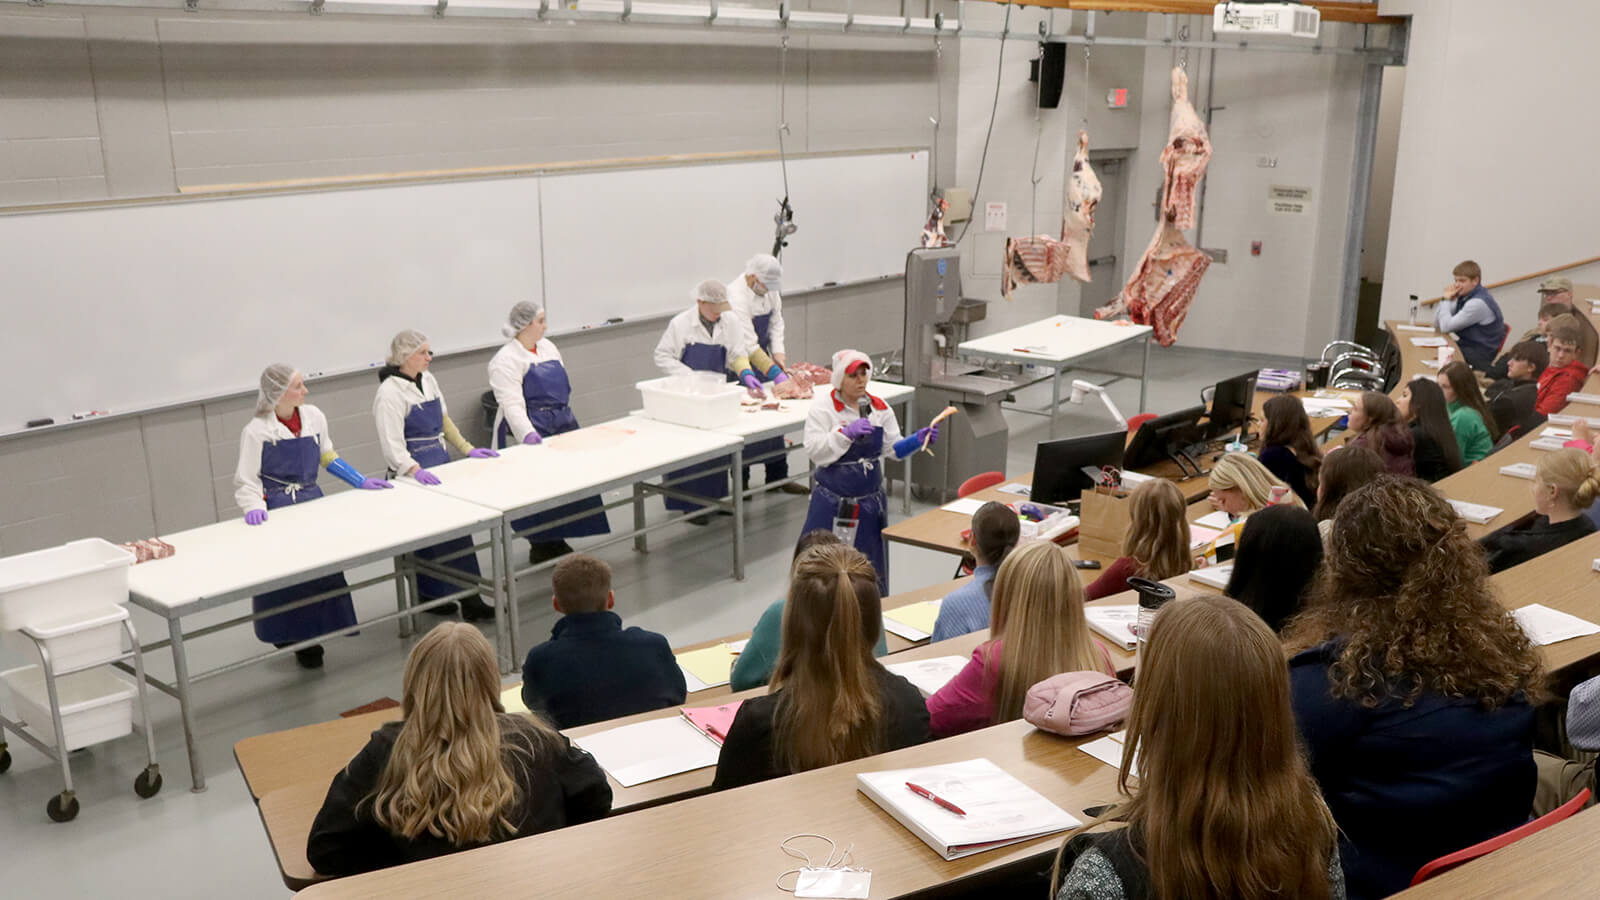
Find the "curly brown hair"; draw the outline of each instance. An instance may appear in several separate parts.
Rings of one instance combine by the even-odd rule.
[[[1542,657],[1507,609],[1495,598],[1483,553],[1466,533],[1465,525],[1442,495],[1416,479],[1381,475],[1344,499],[1329,536],[1326,561],[1307,609],[1292,621],[1284,642],[1290,654],[1331,641],[1341,644],[1329,674],[1335,696],[1356,700],[1368,708],[1396,698],[1409,707],[1425,692],[1476,699],[1489,710],[1523,695],[1536,704],[1543,696]]]

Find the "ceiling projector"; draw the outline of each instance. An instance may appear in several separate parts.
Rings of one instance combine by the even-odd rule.
[[[1213,32],[1218,34],[1231,33],[1270,35],[1301,38],[1317,38],[1320,28],[1320,11],[1316,8],[1297,3],[1264,3],[1224,2],[1214,6]]]

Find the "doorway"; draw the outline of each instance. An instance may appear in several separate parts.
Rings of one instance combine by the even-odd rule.
[[[1094,231],[1089,242],[1088,253],[1091,282],[1079,285],[1078,316],[1092,317],[1095,309],[1110,304],[1122,288],[1124,267],[1120,254],[1124,238],[1127,154],[1119,151],[1102,157],[1091,153],[1090,161],[1102,186],[1102,197],[1096,209]]]

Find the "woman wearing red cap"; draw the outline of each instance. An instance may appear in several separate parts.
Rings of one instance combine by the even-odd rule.
[[[802,534],[817,530],[831,531],[866,555],[875,568],[881,593],[888,593],[888,558],[882,531],[887,521],[887,500],[884,489],[881,459],[892,452],[896,459],[904,459],[938,437],[937,426],[924,427],[906,438],[887,402],[866,392],[872,369],[867,355],[855,350],[841,350],[832,357],[832,391],[816,395],[805,425],[804,446],[815,467],[814,488]]]

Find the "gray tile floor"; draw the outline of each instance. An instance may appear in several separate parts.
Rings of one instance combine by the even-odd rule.
[[[255,809],[232,759],[232,745],[250,735],[334,718],[340,712],[384,696],[398,698],[406,648],[389,625],[329,645],[325,670],[303,673],[290,658],[206,681],[197,691],[199,739],[209,790],[191,793],[176,704],[159,694],[151,702],[166,787],[152,800],[136,800],[131,784],[144,765],[142,740],[131,737],[76,753],[72,761],[82,812],[72,823],[54,824],[45,817],[45,802],[60,789],[57,767],[18,740],[10,742],[15,763],[0,779],[0,897],[279,898],[286,896]],[[652,536],[651,553],[638,555],[625,543],[600,552],[613,566],[618,608],[628,623],[663,632],[675,646],[749,629],[760,611],[778,594],[806,508],[802,498],[770,494],[755,500],[749,512],[747,581],[738,584],[729,577],[728,529],[669,528]],[[1152,352],[1148,408],[1159,413],[1195,403],[1199,387],[1258,365],[1282,364],[1287,361],[1217,352],[1169,350]],[[909,590],[950,578],[951,557],[896,545],[891,548],[892,590]],[[248,629],[232,629],[191,643],[192,667],[210,667],[259,651]],[[537,575],[521,585],[524,644],[545,638],[553,621],[547,578]],[[1035,443],[1046,435],[1044,418],[1007,412],[1010,432],[1008,471],[1019,473],[1031,468]],[[1094,403],[1061,414],[1058,435],[1102,429],[1110,418]],[[356,600],[364,616],[392,607],[393,592],[381,586],[358,593]],[[1138,410],[1138,381],[1114,383],[1110,392],[1126,415]],[[165,633],[159,620],[135,610],[135,625],[148,641]],[[1020,391],[1019,402],[1041,407],[1050,397],[1048,383]],[[23,663],[15,647],[0,648],[0,670]],[[158,675],[170,676],[171,662],[158,652],[146,663]]]

